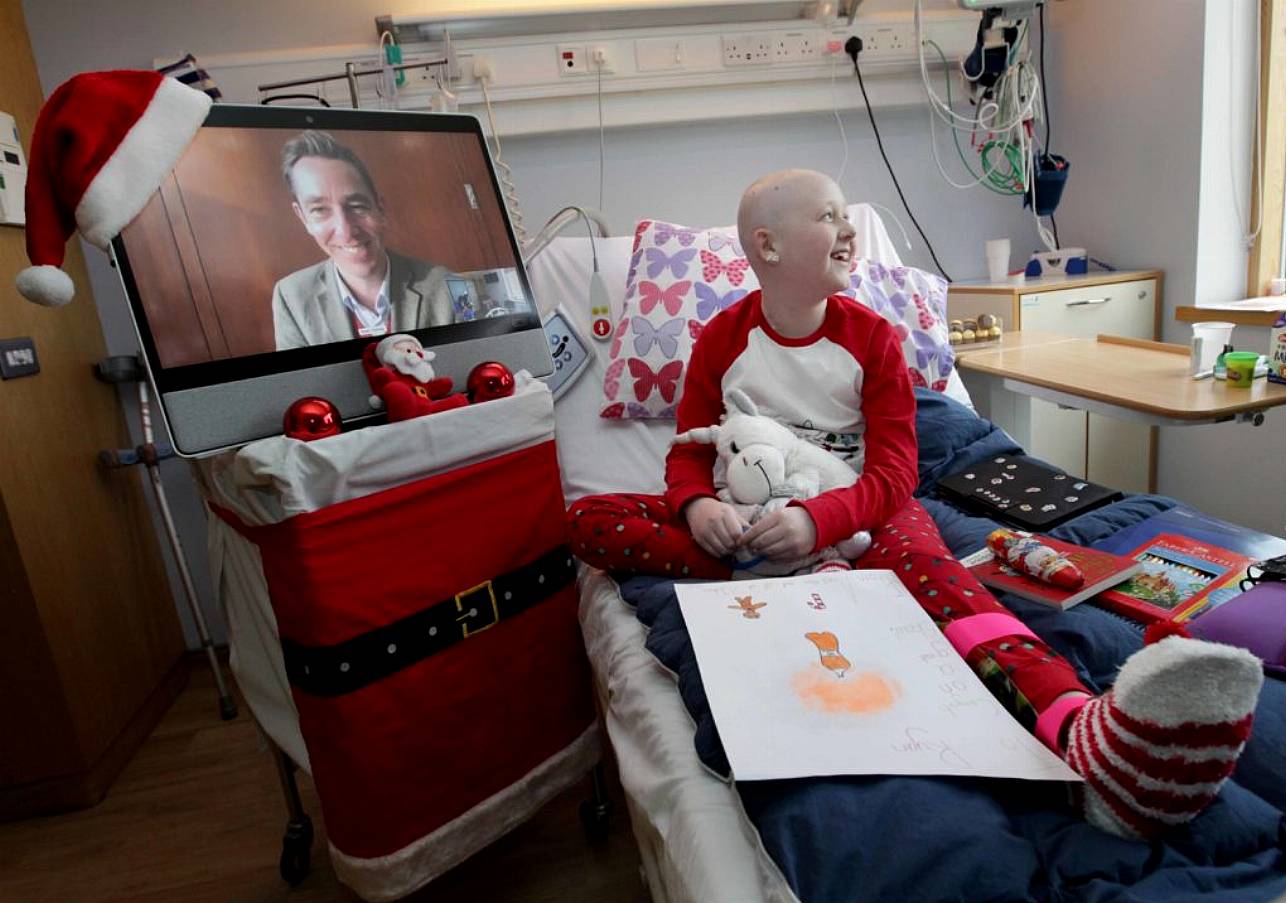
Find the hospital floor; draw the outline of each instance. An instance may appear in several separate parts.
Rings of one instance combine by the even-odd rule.
[[[0,825],[0,899],[8,903],[174,903],[353,903],[357,898],[338,884],[328,860],[319,802],[306,774],[299,777],[305,806],[319,831],[313,846],[313,872],[293,890],[278,877],[277,862],[286,815],[275,769],[244,706],[236,721],[221,722],[211,672],[198,660],[185,690],[98,806],[77,813]],[[618,785],[609,787],[617,811],[606,843],[588,846],[577,815],[577,805],[591,793],[588,779],[550,803],[530,821],[407,900],[440,903],[553,903],[645,903],[650,898],[639,877],[639,860]]]

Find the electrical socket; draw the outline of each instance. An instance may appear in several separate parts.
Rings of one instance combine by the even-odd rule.
[[[494,84],[495,76],[490,60],[484,56],[475,56],[472,61],[472,73],[475,80],[482,81],[486,81],[490,84]]]
[[[749,66],[766,65],[773,63],[774,45],[774,37],[766,34],[735,34],[722,36],[724,66]]]
[[[872,27],[858,34],[863,43],[862,54],[884,57],[906,57],[914,54],[914,29],[913,25],[892,24],[883,26]]]
[[[590,47],[590,67],[592,71],[596,71],[604,73],[613,73],[615,70],[612,54],[610,48],[601,45]]]
[[[776,35],[773,39],[773,63],[796,63],[813,61],[821,56],[824,43],[822,36],[804,32],[787,32]]]
[[[585,45],[559,45],[556,49],[557,64],[560,76],[581,76],[589,74],[590,70]]]

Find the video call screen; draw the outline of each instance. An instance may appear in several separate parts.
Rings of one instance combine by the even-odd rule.
[[[162,367],[173,368],[408,331],[535,312],[520,271],[484,149],[474,132],[441,132],[208,127],[200,131],[171,176],[121,236],[136,293]]]

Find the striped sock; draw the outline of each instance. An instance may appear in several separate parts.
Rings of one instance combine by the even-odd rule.
[[[1145,647],[1126,660],[1111,691],[1086,703],[1074,717],[1068,735],[1066,760],[1084,779],[1084,815],[1091,824],[1117,836],[1148,839],[1195,817],[1212,802],[1230,774],[1248,737],[1263,676],[1259,660],[1246,651],[1223,645],[1174,636]]]

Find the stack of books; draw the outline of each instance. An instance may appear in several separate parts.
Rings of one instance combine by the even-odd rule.
[[[1182,622],[1201,616],[1240,594],[1247,569],[1253,563],[1286,553],[1286,540],[1245,528],[1179,506],[1117,532],[1092,550],[1045,537],[1039,538],[1079,566],[1086,580],[1076,591],[1061,590],[1015,572],[988,554],[964,559],[982,583],[998,592],[1009,592],[1031,600],[1064,609],[1089,599],[1096,605],[1141,622],[1171,621]]]

